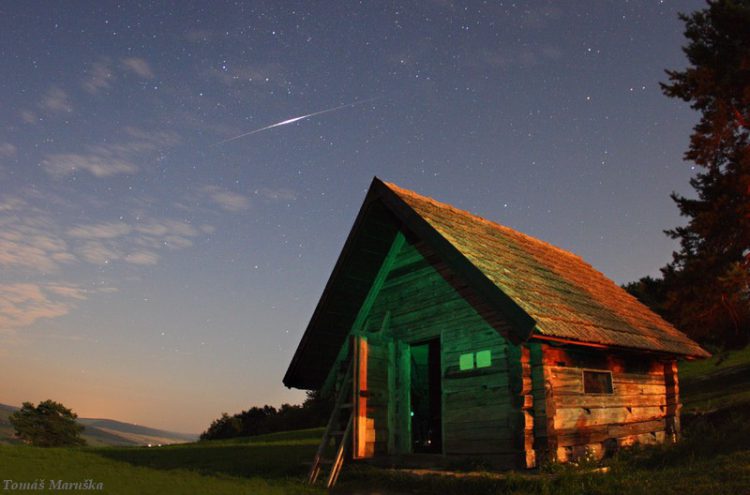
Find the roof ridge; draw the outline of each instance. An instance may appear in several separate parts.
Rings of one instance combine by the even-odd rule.
[[[512,228],[488,219],[464,209],[458,208],[448,203],[439,201],[431,197],[420,194],[391,182],[383,182],[389,189],[394,189],[401,194],[406,194],[428,202],[438,207],[456,212],[465,215],[496,228],[506,231],[511,234],[518,236],[533,243],[540,244],[547,248],[551,248],[561,254],[577,259],[595,270],[595,268],[578,255],[572,252],[554,245],[548,242],[524,233]]]

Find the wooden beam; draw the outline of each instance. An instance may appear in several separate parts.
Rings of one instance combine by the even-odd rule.
[[[395,440],[395,447],[399,454],[407,454],[411,453],[411,419],[410,415],[411,393],[410,387],[411,383],[411,349],[408,344],[400,340],[396,340],[396,358],[397,406],[396,419],[397,437]]]
[[[680,414],[681,404],[679,398],[678,366],[676,360],[665,363],[664,368],[664,374],[666,389],[666,433],[674,442],[680,437]]]
[[[511,428],[516,439],[516,446],[519,452],[519,468],[532,468],[536,466],[536,453],[534,449],[534,424],[531,365],[530,358],[530,348],[526,345],[517,345],[509,344],[507,353],[509,376],[509,383],[513,401],[513,409],[510,416]]]
[[[363,302],[358,312],[351,329],[352,334],[360,332],[379,293],[395,260],[405,241],[404,235],[399,231],[396,235],[386,256],[383,261],[366,297]]]
[[[349,333],[355,335],[360,333],[369,314],[370,310],[378,295],[397,256],[404,244],[405,238],[403,234],[399,231],[394,238],[390,248],[384,259],[372,284],[359,310]],[[346,359],[348,355],[348,347],[346,338],[336,358],[330,369],[321,389],[321,393],[325,395],[330,391],[335,383],[337,375],[336,371],[338,363],[342,360]],[[388,324],[384,320],[384,325]]]
[[[354,373],[353,388],[354,404],[355,408],[353,422],[354,430],[353,459],[359,459],[368,457],[367,444],[367,434],[368,426],[367,409],[368,381],[367,377],[368,347],[368,343],[366,338],[361,336],[353,336],[353,357]]]
[[[394,339],[390,338],[387,343],[387,384],[388,388],[387,411],[387,428],[388,432],[387,447],[387,454],[392,455],[397,454],[397,440],[396,436],[397,422],[397,405],[398,401],[397,390],[397,380],[396,343]]]

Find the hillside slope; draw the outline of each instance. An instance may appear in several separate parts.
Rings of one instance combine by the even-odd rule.
[[[715,355],[709,359],[681,363],[679,367],[680,393],[683,404],[683,414],[700,414],[736,406],[750,407],[750,346],[744,349],[733,351],[725,356]]]
[[[132,446],[176,444],[195,441],[198,437],[197,435],[180,433],[156,429],[109,419],[91,418],[79,418],[79,422],[85,427],[82,436],[90,446]],[[20,442],[14,438],[14,430],[7,417],[19,408],[0,403],[0,444],[16,444]]]

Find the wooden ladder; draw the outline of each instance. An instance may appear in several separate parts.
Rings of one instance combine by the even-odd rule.
[[[330,488],[334,486],[342,469],[352,432],[354,415],[353,384],[354,359],[350,359],[347,368],[343,381],[338,393],[334,407],[321,442],[310,469],[308,477],[308,484],[315,484],[321,472],[322,465],[330,465],[330,470],[325,487]],[[325,454],[332,438],[335,443],[335,454],[333,458],[326,458]]]

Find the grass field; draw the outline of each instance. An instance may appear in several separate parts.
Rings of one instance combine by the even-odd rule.
[[[45,449],[22,446],[0,446],[0,483],[6,479],[31,482],[38,479],[67,481],[72,482],[88,479],[103,483],[105,493],[120,494],[296,494],[323,493],[323,490],[307,487],[300,482],[306,469],[302,462],[311,460],[322,431],[317,429],[270,436],[264,439],[200,443],[152,448],[136,447],[76,448],[61,448]]]
[[[683,404],[683,413],[702,413],[744,404],[750,404],[750,345],[743,350],[731,352],[728,356],[716,355],[709,359],[683,364],[680,368],[680,386]]]
[[[534,473],[471,473],[460,476],[426,475],[361,466],[346,467],[336,493],[360,495],[418,493],[458,493],[475,494],[498,493],[557,495],[577,494],[610,495],[625,493],[630,495],[649,494],[750,495],[750,349],[745,349],[718,363],[715,359],[681,365],[681,386],[686,413],[683,417],[684,437],[680,444],[652,447],[624,452],[606,462],[609,472],[592,472],[593,466],[548,466]],[[0,445],[0,484],[4,479],[32,482],[36,479],[74,481],[89,479],[104,483],[105,493],[124,494],[250,493],[255,494],[296,493],[324,493],[323,489],[304,486],[302,480],[322,433],[321,429],[279,433],[258,437],[150,448],[128,447],[96,447],[61,449],[41,449],[15,445]]]

